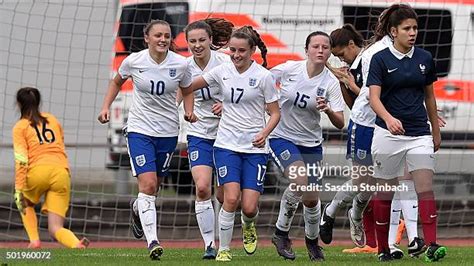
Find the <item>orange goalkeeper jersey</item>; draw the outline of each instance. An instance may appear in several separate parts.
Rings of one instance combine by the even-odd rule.
[[[63,129],[58,121],[52,114],[46,113],[41,114],[49,121],[45,124],[41,123],[35,127],[31,127],[29,119],[20,119],[15,125],[13,129],[13,140],[15,163],[15,189],[22,189],[25,187],[27,174],[28,170],[37,165],[55,165],[59,167],[69,168],[65,150]]]

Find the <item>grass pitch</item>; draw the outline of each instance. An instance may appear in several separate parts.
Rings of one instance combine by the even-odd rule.
[[[0,249],[0,261],[2,266],[11,265],[126,265],[147,265],[151,264],[174,265],[209,265],[224,264],[214,261],[205,261],[201,259],[203,253],[203,249],[185,249],[165,248],[161,261],[151,261],[145,248],[141,249],[135,248],[98,249],[94,248],[83,250],[59,249],[39,250],[42,252],[46,251],[51,253],[50,259],[44,260],[10,259],[6,259],[7,252],[23,252],[32,250],[20,249]],[[246,255],[242,248],[236,248],[232,249],[233,261],[224,265],[243,265],[247,266],[254,265],[314,265],[314,263],[310,262],[305,248],[295,248],[297,256],[296,261],[286,261],[279,257],[273,247],[259,248],[255,254],[251,256]],[[335,246],[324,247],[324,251],[326,258],[325,265],[372,265],[378,263],[376,255],[366,254],[343,254],[341,250],[347,247]],[[447,256],[441,261],[436,263],[436,265],[474,265],[474,253],[471,247],[448,247]],[[390,265],[411,265],[430,264],[423,261],[423,256],[414,260],[407,256],[402,259],[390,263]],[[406,249],[404,254],[407,255]]]

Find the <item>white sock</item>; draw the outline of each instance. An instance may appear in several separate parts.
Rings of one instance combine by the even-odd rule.
[[[142,227],[149,247],[152,241],[158,241],[157,234],[157,227],[156,222],[157,224],[156,205],[155,207],[156,196],[152,195],[148,195],[143,193],[139,193],[136,202],[137,207]]]
[[[400,219],[401,205],[399,197],[399,193],[400,192],[396,191],[393,198],[391,206],[391,214],[389,230],[388,242],[390,250],[391,250],[392,252],[394,247]]]
[[[413,180],[399,180],[400,185],[404,184],[408,187],[407,191],[401,191],[400,196],[401,206],[406,228],[408,238],[410,243],[415,239],[413,238],[418,237],[418,229],[417,225],[418,217],[418,199]]]
[[[359,192],[353,199],[351,215],[354,220],[358,221],[362,220],[363,213],[371,197],[372,193],[370,192],[362,191],[364,192]]]
[[[355,190],[343,191],[345,190],[339,190],[334,197],[326,209],[326,215],[330,216],[331,218],[335,218],[337,211],[341,209],[345,208],[351,203],[358,192]],[[343,184],[343,186],[351,186],[352,188],[352,179],[350,179]]]
[[[215,215],[213,207],[212,201],[213,200],[209,199],[205,201],[195,201],[195,207],[196,217],[201,234],[204,241],[205,247],[206,249],[210,245],[215,248]]]
[[[257,218],[259,214],[259,212],[257,209],[257,213],[253,216],[255,217],[247,217],[241,210],[241,217],[242,225],[248,226],[249,225],[256,221]]]
[[[235,212],[228,212],[223,209],[225,208],[221,208],[219,215],[219,251],[226,250],[230,250],[230,244],[232,239],[233,231],[234,226]]]
[[[318,199],[318,202],[316,206],[311,208],[304,206],[304,210],[305,232],[305,236],[310,239],[313,240],[317,238],[319,234],[319,223],[321,215],[321,203]]]
[[[302,196],[298,196],[292,191],[288,188],[284,192],[280,204],[280,208],[277,223],[276,221],[276,226],[279,230],[287,232],[290,230],[291,224],[294,217],[295,213],[302,198]]]

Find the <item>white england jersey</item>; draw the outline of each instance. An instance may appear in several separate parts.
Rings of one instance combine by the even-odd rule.
[[[254,62],[251,65],[244,73],[240,74],[236,69],[232,62],[221,65],[204,74],[203,77],[209,86],[219,86],[223,99],[223,110],[217,133],[217,137],[214,146],[238,152],[247,153],[268,153],[268,139],[264,148],[253,147],[252,142],[255,136],[266,126],[265,115],[265,104],[277,101],[278,97],[274,81],[271,74],[268,70]]]
[[[149,50],[145,49],[137,53],[130,54],[122,63],[118,72],[123,79],[132,78],[133,82],[133,98],[131,107],[129,111],[127,126],[128,132],[134,132],[155,137],[171,137],[178,136],[179,132],[179,119],[178,110],[176,104],[176,95],[178,86],[185,87],[189,87],[192,81],[190,74],[187,70],[187,63],[186,58],[171,51],[169,51],[164,61],[160,64],[156,63],[149,54]]]
[[[366,85],[371,60],[373,55],[382,50],[388,47],[392,42],[391,38],[388,36],[384,36],[381,40],[373,44],[363,51],[361,56],[362,66],[362,71],[363,85],[358,96],[355,100],[352,108],[350,118],[353,122],[364,126],[371,127],[375,127],[375,121],[376,115],[370,106],[369,97],[369,89]]]
[[[215,139],[217,134],[217,130],[220,118],[212,113],[212,106],[217,102],[222,100],[219,87],[214,86],[208,86],[195,91],[194,97],[195,97],[194,113],[198,116],[199,120],[194,123],[187,123],[188,129],[188,135],[190,135],[207,139]],[[203,71],[196,63],[193,56],[189,57],[188,60],[189,65],[188,68],[193,78],[200,76],[204,73],[208,72],[215,67],[220,65],[225,62],[230,62],[230,58],[229,55],[211,50],[210,60]]]
[[[343,111],[345,107],[338,79],[325,67],[321,73],[314,77],[309,78],[306,66],[307,60],[301,61],[289,61],[272,68],[271,71],[276,81],[280,81],[281,86],[279,103],[281,111],[281,118],[279,123],[275,129],[271,134],[271,138],[283,138],[292,142],[297,145],[308,147],[314,147],[319,145],[323,142],[322,129],[320,125],[321,113],[317,108],[316,96],[324,96],[328,101],[331,108],[334,112]]]

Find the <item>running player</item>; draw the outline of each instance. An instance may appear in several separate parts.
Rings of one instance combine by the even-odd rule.
[[[184,89],[190,86],[192,80],[187,68],[187,62],[185,58],[169,50],[171,43],[171,30],[167,21],[153,20],[144,28],[145,41],[148,45],[148,49],[129,55],[122,63],[116,76],[110,83],[98,120],[102,123],[108,122],[110,115],[109,107],[117,95],[122,85],[128,78],[132,79],[134,87],[132,105],[130,109],[127,123],[126,134],[133,175],[137,177],[139,193],[137,199],[131,201],[132,217],[132,231],[134,235],[138,239],[145,235],[148,245],[149,255],[152,260],[158,260],[164,251],[157,238],[156,214],[155,202],[161,179],[167,175],[170,162],[177,143],[177,138],[179,131],[179,122],[176,98],[178,88],[180,88],[184,99],[185,119],[193,122],[197,120],[193,112],[194,99],[192,90]]]
[[[223,100],[223,109],[216,140],[214,144],[214,159],[219,183],[224,189],[224,201],[219,214],[219,250],[216,261],[231,261],[230,244],[233,232],[235,213],[240,199],[241,203],[241,210],[244,249],[247,254],[253,254],[257,247],[257,234],[255,224],[258,214],[258,203],[260,195],[263,191],[263,187],[269,149],[267,138],[278,123],[280,115],[277,92],[270,72],[265,69],[266,63],[266,48],[258,33],[249,26],[245,26],[234,31],[229,43],[230,55],[232,62],[223,64],[195,79],[191,87],[194,89],[209,86],[219,86]],[[263,58],[262,67],[254,62],[251,58],[258,45]],[[265,107],[271,117],[265,123]]]
[[[317,165],[322,159],[322,129],[320,125],[321,116],[324,112],[335,127],[341,129],[344,125],[344,104],[338,80],[325,66],[331,54],[331,39],[326,33],[317,31],[310,34],[306,37],[305,49],[308,59],[301,61],[289,61],[270,70],[277,81],[281,82],[281,87],[279,103],[282,111],[282,119],[272,134],[270,140],[270,145],[276,161],[280,164],[285,176],[289,178],[291,183],[282,196],[278,218],[272,240],[277,250],[278,254],[286,259],[295,260],[295,254],[291,247],[291,242],[288,235],[292,221],[300,201],[303,201],[303,207],[305,226],[305,241],[310,260],[315,261],[324,260],[324,255],[321,248],[318,244],[319,227],[318,223],[320,218],[321,208],[318,191],[305,192],[300,188],[309,184],[320,184],[320,177],[316,176],[301,175],[300,169],[307,169],[308,164]]]
[[[63,227],[66,213],[68,209],[70,200],[70,175],[68,162],[64,144],[64,132],[56,117],[48,113],[40,112],[39,107],[41,103],[41,95],[38,89],[30,87],[23,87],[17,93],[16,98],[21,114],[21,118],[15,125],[13,129],[13,141],[15,161],[15,202],[20,214],[26,231],[30,241],[29,248],[41,248],[41,243],[38,231],[38,224],[34,206],[39,203],[41,196],[45,196],[41,211],[48,215],[48,230],[51,236],[63,245],[69,248],[86,248],[90,242],[85,238],[80,240],[69,230]]]
[[[195,113],[199,118],[199,122],[188,124],[188,136],[187,134],[189,160],[191,168],[191,172],[196,186],[196,192],[195,209],[197,222],[205,245],[205,253],[202,259],[215,259],[216,255],[215,242],[215,214],[211,198],[211,190],[214,164],[213,157],[213,147],[217,132],[218,125],[220,117],[215,114],[221,104],[219,102],[220,99],[219,88],[213,87],[204,87],[196,90],[194,94],[195,100]],[[185,33],[189,49],[194,55],[188,58],[189,67],[188,68],[193,78],[197,77],[226,62],[230,62],[230,58],[228,55],[215,51],[228,44],[233,28],[233,24],[224,19],[212,18],[193,22],[185,28]]]

